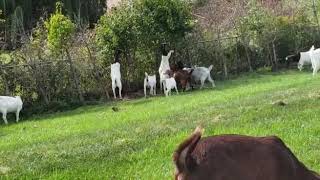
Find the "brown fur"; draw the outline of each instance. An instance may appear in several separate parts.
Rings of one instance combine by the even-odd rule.
[[[173,73],[175,74],[173,76],[178,84],[180,84],[181,88],[185,90],[186,90],[187,85],[190,84],[191,80],[191,75],[192,71],[190,72],[189,72],[185,70],[179,70]]]
[[[208,137],[201,139],[201,132],[197,129],[193,134],[179,145],[173,156],[173,160],[176,167],[175,179],[178,180],[320,180],[320,178],[318,174],[307,169],[295,156],[288,147],[284,144],[280,138],[274,136],[264,137],[255,137],[236,135],[221,135]]]

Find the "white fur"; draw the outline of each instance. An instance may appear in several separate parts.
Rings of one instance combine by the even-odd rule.
[[[172,76],[171,78],[168,78],[164,80],[164,88],[165,92],[164,90],[166,96],[172,95],[171,94],[171,90],[173,89],[177,90],[176,91],[178,95],[179,93],[177,89],[177,85],[175,80]]]
[[[300,52],[300,58],[298,64],[298,69],[301,71],[302,70],[304,65],[308,65],[312,64],[311,61],[311,53],[310,55],[311,51],[313,51],[315,49],[314,46],[312,46],[309,51],[305,52]]]
[[[208,67],[200,67],[190,68],[186,68],[184,69],[190,72],[193,69],[191,76],[192,81],[197,82],[199,82],[200,80],[201,85],[200,89],[202,89],[204,85],[204,83],[207,79],[212,85],[212,87],[216,87],[215,86],[214,80],[211,77],[210,73],[213,67],[212,65],[207,68]]]
[[[150,94],[152,95],[156,95],[156,75],[149,76],[146,72],[145,74],[144,83],[144,93],[146,98],[146,91],[147,87],[150,88]]]
[[[320,68],[320,49],[315,49],[317,50],[312,49],[310,52],[311,57],[311,61],[313,70],[313,76],[315,76]]]
[[[175,51],[171,50],[170,50],[167,56],[162,55],[161,63],[159,68],[160,84],[160,90],[162,90],[163,84],[165,79],[169,78],[168,74],[166,74],[167,70],[170,70],[169,60],[171,56],[171,54]]]
[[[7,119],[6,117],[7,113],[11,113],[12,112],[16,113],[16,122],[20,121],[19,120],[19,114],[22,108],[23,103],[20,97],[20,96],[13,97],[5,96],[0,96],[0,112],[2,113],[5,124],[8,124]]]
[[[117,63],[111,64],[111,72],[112,88],[114,96],[115,99],[116,97],[116,95],[115,90],[117,86],[119,89],[119,93],[120,99],[122,99],[122,95],[121,93],[122,89],[121,76],[120,67],[120,63],[116,62]]]

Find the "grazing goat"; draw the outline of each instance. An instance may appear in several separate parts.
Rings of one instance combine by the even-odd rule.
[[[210,73],[213,67],[213,65],[212,65],[207,68],[205,67],[186,68],[184,68],[184,70],[189,71],[194,71],[191,74],[191,80],[195,82],[201,81],[201,85],[200,89],[202,89],[204,85],[205,80],[207,80],[212,83],[212,87],[216,87],[215,86],[214,80],[211,77]]]
[[[152,95],[156,95],[156,75],[149,76],[145,71],[144,86],[144,93],[146,98],[146,89],[147,87],[150,88],[150,94]]]
[[[16,113],[16,122],[20,121],[19,120],[19,114],[22,108],[23,104],[22,100],[21,100],[20,96],[11,97],[7,96],[0,96],[0,110],[2,114],[3,119],[6,125],[7,123],[8,125],[7,119],[6,117],[7,113],[14,112]]]
[[[120,64],[121,63],[117,62],[113,64],[111,64],[111,72],[112,88],[115,100],[116,98],[116,94],[115,90],[117,86],[119,89],[119,93],[120,99],[122,99],[122,95],[121,93],[122,89],[121,76],[120,68]]]
[[[313,71],[313,76],[315,76],[320,68],[320,49],[315,49],[317,50],[312,49],[310,50],[311,60]]]
[[[178,83],[180,84],[182,89],[184,90],[188,90],[190,88],[191,76],[191,75],[193,71],[192,69],[191,71],[181,70],[180,69],[175,72],[174,71],[173,77],[175,78],[176,82],[180,82]]]
[[[169,78],[168,74],[165,73],[169,70],[170,70],[169,60],[171,56],[174,51],[172,50],[170,50],[169,53],[165,54],[163,51],[161,62],[159,69],[160,83],[160,90],[162,90],[163,84],[165,79]]]
[[[274,136],[264,137],[255,137],[236,135],[221,135],[208,137],[201,139],[202,133],[201,129],[197,128],[193,134],[182,143],[177,148],[173,155],[173,161],[176,168],[175,173],[175,180],[320,180],[320,176],[314,172],[307,169],[295,156],[288,147],[284,144],[280,138]]]
[[[173,77],[169,78],[168,78],[164,80],[164,87],[163,85],[165,94],[167,96],[171,95],[171,90],[174,89],[176,90],[177,94],[179,94],[177,87],[177,85],[175,80]]]
[[[292,62],[298,62],[298,68],[301,72],[302,70],[304,65],[309,65],[313,64],[311,62],[311,58],[310,54],[311,50],[314,50],[315,49],[314,46],[312,46],[309,51],[305,52],[300,52],[294,55],[290,55],[285,58],[288,62],[290,58]]]

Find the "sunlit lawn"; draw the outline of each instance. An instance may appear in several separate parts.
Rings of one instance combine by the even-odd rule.
[[[205,129],[205,136],[217,134],[234,133],[259,136],[268,135],[276,135],[282,138],[297,156],[303,162],[310,168],[320,172],[320,77],[313,78],[310,72],[287,71],[282,73],[255,74],[245,75],[228,81],[216,82],[217,88],[213,89],[197,90],[166,98],[162,96],[110,103],[105,105],[83,107],[73,111],[34,117],[17,124],[11,119],[10,126],[0,125],[0,178],[17,179],[40,179],[141,179],[172,179],[173,169],[171,158],[172,153],[178,144],[193,131],[197,125],[202,125]],[[286,106],[273,105],[279,100],[286,102]],[[119,108],[119,112],[114,112],[111,108],[115,106]]]

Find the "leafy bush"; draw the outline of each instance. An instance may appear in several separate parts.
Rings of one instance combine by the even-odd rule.
[[[45,22],[46,27],[48,31],[48,42],[49,46],[53,51],[60,50],[67,48],[70,44],[70,41],[75,30],[75,26],[70,19],[63,15],[62,12],[62,4],[58,2],[56,5],[56,10],[55,14],[52,15],[49,20]]]

